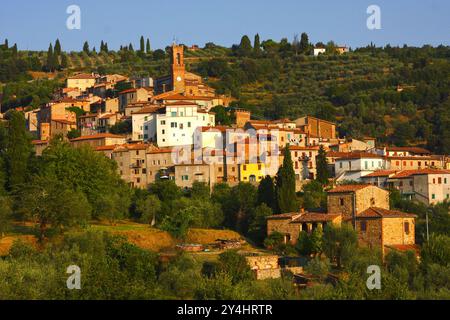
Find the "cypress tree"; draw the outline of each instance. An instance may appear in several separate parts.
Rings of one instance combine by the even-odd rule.
[[[100,52],[104,52],[104,43],[102,39],[101,41],[100,48]]]
[[[54,58],[53,47],[51,43],[49,46],[49,48],[47,54],[47,59],[46,66],[48,71],[52,71],[54,70],[56,66],[54,64]]]
[[[272,177],[268,176],[264,177],[266,178],[263,178],[258,187],[257,200],[257,204],[260,205],[264,203],[265,204],[270,208],[273,210],[275,209],[275,194],[274,185]]]
[[[5,49],[8,49],[9,48],[9,44],[8,39],[5,39],[4,43]]]
[[[59,39],[57,39],[55,43],[54,50],[55,55],[59,55],[57,56],[61,55],[61,45]]]
[[[316,163],[317,173],[316,180],[322,184],[322,185],[326,185],[328,182],[329,176],[327,159],[326,158],[326,154],[325,150],[321,144],[318,154],[316,158]]]
[[[308,51],[309,47],[309,39],[307,34],[306,33],[302,33],[301,36],[300,45],[299,43],[300,50],[302,53],[306,53]]]
[[[86,40],[83,46],[83,51],[88,54],[89,54],[90,51],[88,42]]]
[[[105,42],[104,45],[104,52],[108,53],[109,51],[107,42]]]
[[[130,43],[128,47],[128,50],[132,52],[134,52],[134,49],[131,43]]]
[[[150,41],[149,38],[147,38],[146,47],[146,52],[148,53],[152,52],[151,51]]]
[[[6,147],[3,151],[7,176],[7,187],[10,191],[21,185],[25,182],[28,175],[28,161],[32,152],[31,140],[26,131],[26,122],[22,113],[15,111],[9,111],[6,115],[6,119],[8,120],[7,127]]]
[[[17,57],[18,51],[17,44],[15,43],[12,48],[12,53],[13,57]]]
[[[62,54],[61,59],[61,67],[66,69],[66,67],[67,69],[69,65],[68,61],[68,58],[66,54]]]
[[[241,39],[238,52],[239,56],[248,56],[250,55],[252,51],[252,47],[251,42],[248,36],[246,35],[244,35]]]
[[[145,41],[143,36],[141,36],[140,41],[140,52],[143,53],[145,52]]]
[[[280,167],[276,177],[276,184],[275,191],[276,189],[277,209],[278,213],[286,213],[298,211],[298,204],[295,191],[295,172],[293,168],[293,163],[291,158],[291,154],[289,149],[289,145],[287,145],[284,151],[284,156],[283,165]]]
[[[254,51],[257,56],[261,51],[260,37],[259,34],[256,34],[254,40]]]

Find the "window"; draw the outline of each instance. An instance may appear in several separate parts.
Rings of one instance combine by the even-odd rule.
[[[368,160],[367,162],[366,160],[364,165],[366,170],[368,169]]]
[[[406,234],[409,235],[410,231],[410,227],[409,222],[405,222],[404,225],[404,229]]]
[[[434,194],[432,194],[432,198],[433,200],[436,199],[436,195]]]
[[[164,121],[163,119],[161,122],[161,125],[165,125],[166,123],[165,119]]]
[[[360,228],[362,232],[366,232],[367,230],[367,222],[365,221],[361,221],[360,226]]]
[[[442,179],[440,176],[438,179],[438,184],[441,184],[442,183]]]
[[[218,169],[218,173],[219,171],[221,174],[222,170],[222,167],[219,167]]]
[[[187,125],[189,129],[191,126],[191,122],[188,122]]]
[[[144,121],[148,121],[148,116],[145,116],[144,119]]]
[[[147,169],[143,168],[145,169],[142,169],[142,173],[145,174],[147,173]]]
[[[177,128],[177,123],[175,122],[171,122],[171,128]]]
[[[162,130],[162,134],[165,134],[165,130]]]
[[[136,153],[136,155],[139,155],[139,150],[137,150]]]
[[[180,123],[180,129],[183,129],[184,127],[183,123]]]
[[[375,205],[375,198],[371,198],[370,201],[372,207],[376,206]]]
[[[177,115],[177,112],[175,111],[176,112],[171,112],[171,116],[174,117],[178,116]]]
[[[444,184],[447,184],[447,178],[444,178]]]
[[[345,205],[344,204],[344,198],[340,198],[339,201],[341,206]]]
[[[343,166],[342,161],[341,163],[340,161],[339,166],[342,170]]]

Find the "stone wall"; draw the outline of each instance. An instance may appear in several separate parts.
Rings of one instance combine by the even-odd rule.
[[[353,193],[329,193],[327,199],[328,213],[337,213],[342,214],[344,219],[349,218],[353,216]],[[343,203],[341,205],[341,199]]]
[[[415,218],[384,218],[382,222],[382,229],[383,233],[382,237],[383,241],[383,246],[390,245],[410,245],[415,244]],[[409,233],[405,232],[405,224],[409,222]]]
[[[376,207],[384,209],[389,209],[389,192],[383,189],[373,186],[371,186],[366,188],[356,191],[356,212],[357,214],[371,207]]]
[[[273,232],[277,232],[290,235],[290,243],[295,244],[298,239],[300,232],[301,224],[295,223],[290,223],[292,219],[288,218],[290,219],[271,219],[267,220],[267,229],[268,235],[272,234]]]
[[[356,223],[356,229],[358,236],[359,244],[364,245],[371,247],[371,248],[376,247],[380,248],[382,244],[382,223],[381,219],[358,219]],[[363,232],[361,227],[364,222],[366,225],[366,230],[367,231]]]

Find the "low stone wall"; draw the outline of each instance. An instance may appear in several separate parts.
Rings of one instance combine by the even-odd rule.
[[[256,278],[256,280],[274,279],[282,277],[281,276],[281,269],[279,268],[277,269],[265,269],[253,270]]]

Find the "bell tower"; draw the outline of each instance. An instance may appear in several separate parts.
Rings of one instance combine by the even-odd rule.
[[[184,53],[184,49],[183,45],[178,45],[174,44],[172,45],[171,68],[172,84],[173,90],[180,93],[184,93],[185,89],[185,76]]]

